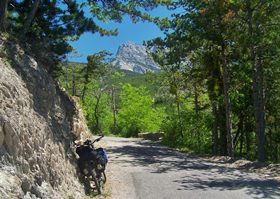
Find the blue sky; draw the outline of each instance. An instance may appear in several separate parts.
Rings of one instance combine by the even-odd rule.
[[[118,28],[119,34],[116,36],[109,36],[111,37],[105,36],[102,37],[98,34],[85,33],[81,36],[79,40],[69,43],[74,47],[78,54],[73,54],[68,56],[68,61],[83,62],[87,62],[86,58],[88,54],[89,55],[102,50],[107,50],[115,54],[120,44],[130,41],[134,42],[138,44],[143,44],[143,41],[149,40],[159,36],[164,36],[162,31],[154,24],[149,22],[139,22],[135,24],[131,22],[130,18],[127,16],[125,16],[122,23],[115,23],[111,22],[107,24],[103,23],[99,23],[101,27],[111,29]],[[165,8],[161,7],[149,12],[154,16],[158,16],[162,17],[166,16],[170,16],[170,11],[167,11]]]

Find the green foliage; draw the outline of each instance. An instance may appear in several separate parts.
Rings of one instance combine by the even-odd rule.
[[[80,72],[81,72],[83,81],[83,89],[81,98],[83,102],[87,89],[88,84],[89,84],[91,79],[97,79],[101,78],[101,79],[105,76],[108,71],[108,64],[109,60],[108,56],[109,56],[112,54],[106,51],[103,51],[96,53],[87,57],[88,62],[86,66],[82,68]]]
[[[93,69],[91,75],[88,76],[88,83],[85,82],[85,70],[90,64],[70,63],[64,63],[62,67],[63,74],[59,78],[62,85],[66,89],[69,94],[76,95],[82,97],[85,84],[87,88],[84,96],[83,107],[89,127],[93,133],[98,133],[102,132],[106,134],[113,134],[113,126],[112,93],[112,89],[114,88],[116,100],[117,116],[117,133],[127,137],[132,136],[137,137],[138,133],[143,132],[156,132],[160,131],[161,123],[165,116],[165,108],[163,104],[155,104],[154,97],[156,94],[159,87],[155,85],[155,81],[160,83],[161,75],[159,74],[145,74],[147,75],[118,71],[113,71],[108,67],[106,73],[94,69],[102,68],[103,62],[97,64]],[[75,82],[73,85],[73,78]]]
[[[120,97],[120,109],[118,113],[118,127],[122,135],[126,137],[137,137],[139,132],[159,132],[161,123],[165,115],[164,113],[164,109],[160,108],[153,108],[153,100],[144,87],[138,87],[140,88],[133,87],[129,84],[122,85],[122,91]]]
[[[216,1],[197,0],[183,1],[175,1],[169,6],[170,10],[181,10],[173,15],[173,19],[156,20],[156,23],[167,33],[165,38],[157,38],[146,43],[151,46],[156,47],[156,52],[152,55],[166,73],[166,86],[169,86],[171,97],[169,101],[174,107],[172,113],[168,112],[168,118],[163,128],[166,133],[165,142],[175,147],[185,147],[197,151],[209,151],[213,148],[213,153],[225,155],[229,153],[229,149],[225,147],[229,141],[227,132],[232,131],[235,155],[245,156],[250,159],[258,159],[262,161],[266,158],[266,152],[270,161],[279,162],[279,146],[277,142],[279,137],[279,118],[277,114],[280,107],[278,94],[280,87],[278,79],[279,71],[279,55],[280,29],[276,22],[280,18],[279,1],[226,1],[222,0]],[[202,106],[200,97],[205,95],[205,90],[210,100]],[[193,104],[186,99],[193,99],[196,111],[186,108],[185,104]],[[226,126],[226,114],[231,113],[231,117],[227,121],[232,121],[232,127]],[[224,74],[226,68],[228,75]],[[163,97],[167,100],[167,94]]]
[[[103,133],[107,135],[111,133],[113,118],[110,106],[110,96],[107,92],[102,93],[102,89],[96,82],[92,82],[91,84],[90,82],[88,89],[91,91],[86,94],[85,100],[83,104],[83,108],[87,119],[88,125],[91,131],[96,134]],[[99,123],[98,125],[96,121],[96,116],[98,117]],[[98,98],[100,94],[100,99],[98,99]],[[98,103],[98,106],[97,103],[98,100],[100,100]]]
[[[105,75],[107,72],[108,59],[110,59],[107,57],[111,55],[111,53],[107,51],[101,51],[99,52],[88,56],[87,59],[88,62],[86,67],[84,67],[81,71],[81,72],[86,74],[84,75],[88,77],[87,78],[94,75],[95,78],[101,77]]]
[[[170,0],[161,1],[155,0],[143,0],[131,1],[133,0],[123,1],[119,0],[113,1],[109,0],[85,1],[79,1],[75,0],[67,1],[44,1],[36,0],[32,1],[26,0],[2,0],[0,8],[0,32],[6,31],[18,38],[23,44],[28,46],[31,55],[39,60],[43,60],[45,65],[51,74],[59,72],[58,61],[64,59],[66,54],[74,50],[68,42],[76,40],[85,32],[98,33],[102,36],[113,36],[118,34],[118,29],[109,30],[103,28],[99,25],[99,21],[106,22],[112,21],[120,23],[124,15],[130,16],[133,22],[137,22],[143,20],[153,21],[154,19],[146,12],[160,5],[169,4]]]
[[[84,105],[91,129],[96,132],[101,130],[109,133],[112,129],[114,112],[117,116],[118,133],[124,136],[136,136],[141,132],[164,131],[164,142],[173,147],[186,149],[202,153],[210,153],[224,155],[231,155],[231,149],[227,147],[233,135],[234,156],[242,156],[253,160],[258,159],[263,161],[267,155],[268,161],[280,162],[280,113],[280,84],[279,77],[280,29],[278,23],[280,16],[280,0],[270,1],[227,1],[223,0],[215,1],[198,0],[180,1],[116,1],[112,4],[105,0],[103,5],[98,1],[89,1],[89,5],[97,19],[105,21],[113,19],[120,22],[122,14],[129,12],[134,21],[144,19],[156,22],[165,33],[166,38],[157,38],[146,43],[156,49],[152,55],[162,68],[162,72],[158,73],[141,75],[123,71],[119,73],[94,71],[90,79],[76,72],[86,66],[77,66],[68,68],[62,82],[70,93],[81,96],[83,88],[87,85]],[[170,10],[181,10],[174,14],[172,19],[165,18],[161,20],[157,17],[153,18],[140,11],[140,7],[151,8],[161,3],[166,4]],[[113,109],[113,92],[115,96],[115,113]],[[102,63],[98,63],[95,68],[102,67]]]
[[[212,110],[208,108],[203,111],[196,111],[193,101],[193,98],[189,98],[184,101],[181,107],[180,115],[176,114],[175,107],[169,110],[168,116],[163,123],[162,129],[165,134],[163,142],[170,146],[181,149],[186,148],[192,151],[200,153],[208,153],[208,154],[212,152],[212,139],[211,139],[213,123],[213,116],[211,111]],[[210,103],[208,97],[204,93],[199,99],[201,105]]]
[[[86,65],[81,63],[67,62],[61,62],[59,68],[62,68],[58,74],[57,72],[58,80],[62,86],[66,91],[69,95],[76,96],[81,96],[82,92],[83,84],[83,77],[81,71]]]

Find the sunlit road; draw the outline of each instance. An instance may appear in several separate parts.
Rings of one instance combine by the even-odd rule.
[[[166,148],[156,143],[136,139],[114,138],[104,138],[109,156],[109,163],[108,167],[109,183],[111,183],[111,198],[116,199],[207,199],[280,199],[280,182],[272,179],[266,179],[254,174],[226,167],[225,165],[208,162],[187,154],[183,154]]]

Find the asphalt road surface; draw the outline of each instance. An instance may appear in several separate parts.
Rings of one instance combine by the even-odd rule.
[[[111,187],[111,199],[280,199],[280,182],[274,179],[265,178],[255,174],[232,168],[220,163],[213,163],[188,154],[184,154],[167,148],[159,144],[137,139],[113,138],[103,138],[106,145],[106,149],[109,155],[108,174]]]

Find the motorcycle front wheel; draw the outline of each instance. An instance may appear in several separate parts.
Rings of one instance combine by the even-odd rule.
[[[100,182],[100,178],[98,179],[95,173],[92,175],[92,180],[93,180],[98,193],[99,194],[101,194],[102,188],[102,183]]]

